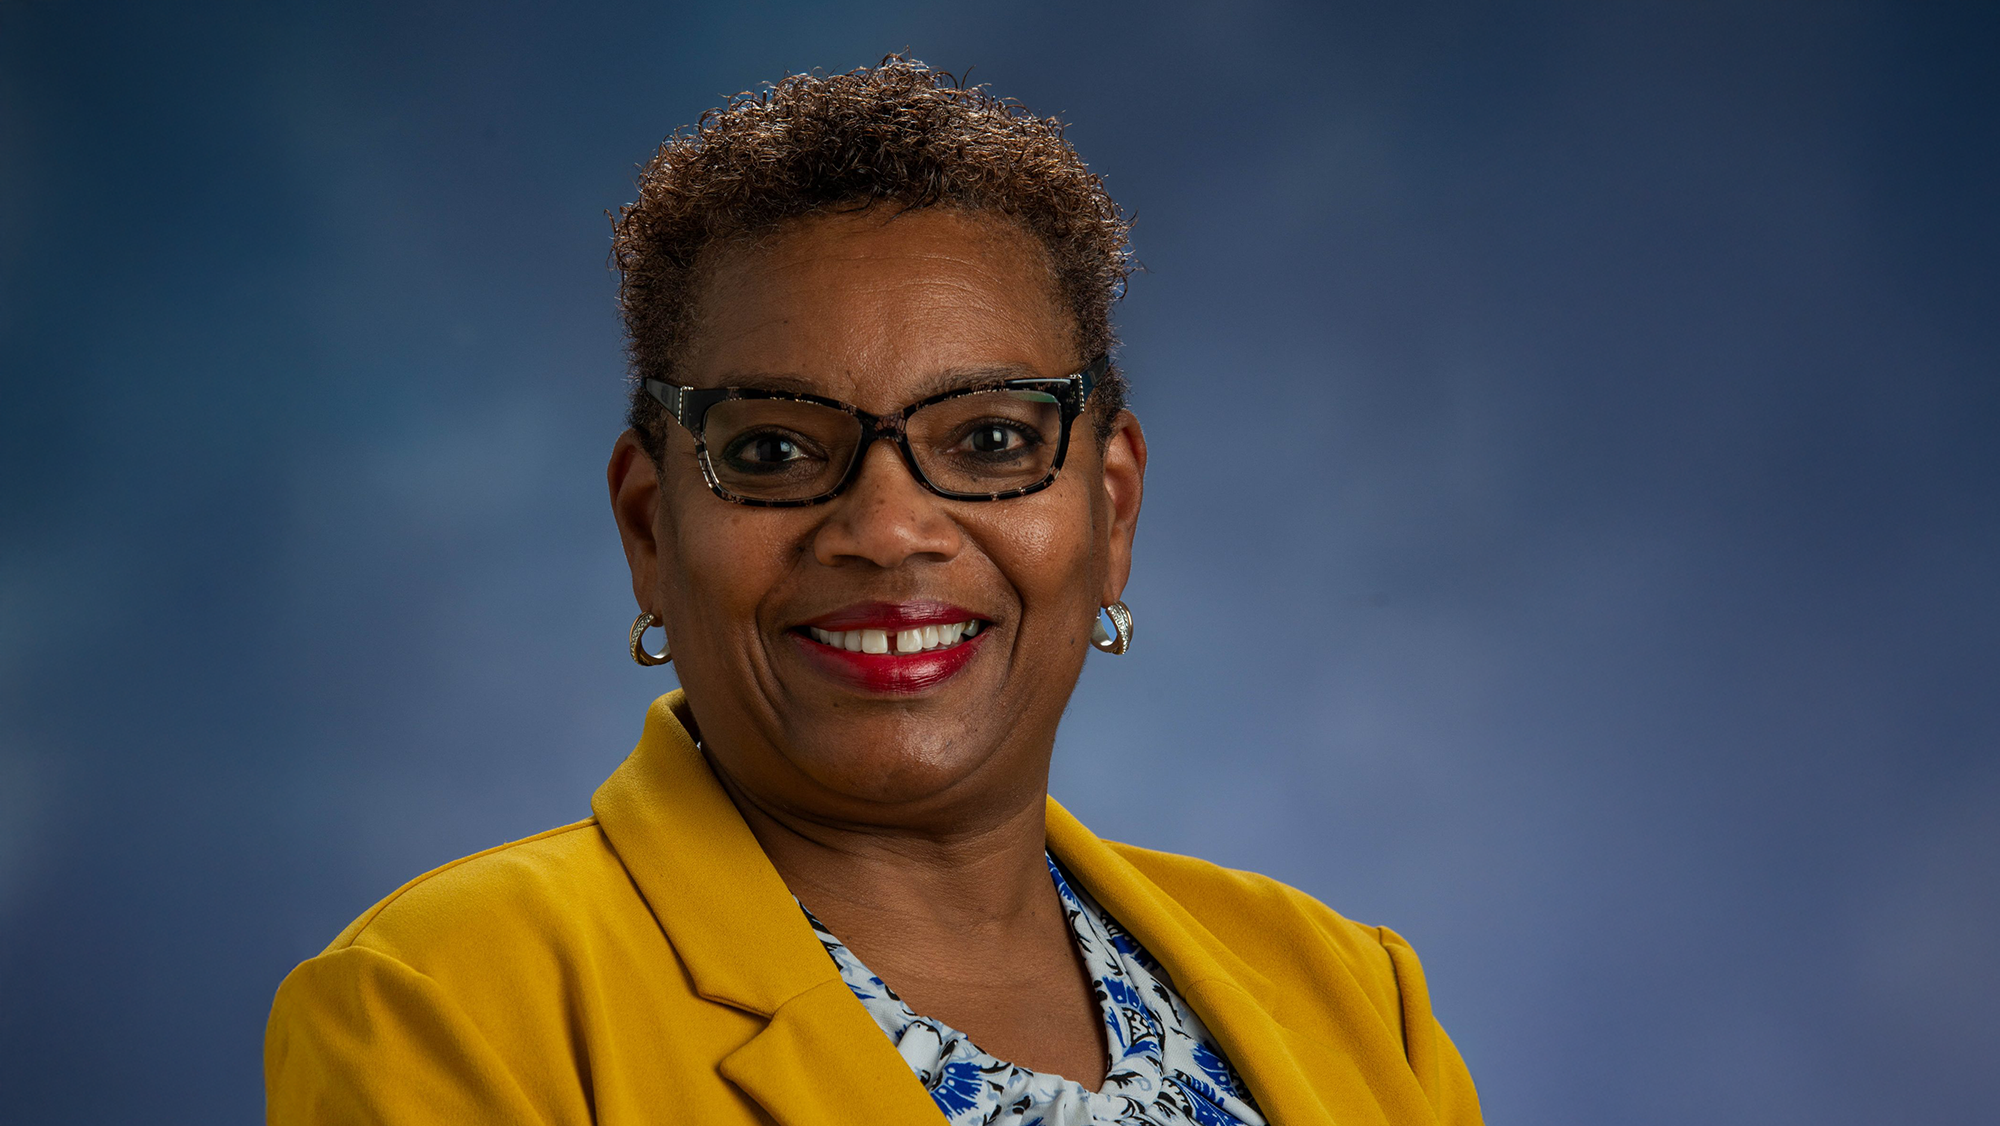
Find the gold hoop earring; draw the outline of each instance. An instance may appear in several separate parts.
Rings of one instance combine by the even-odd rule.
[[[633,660],[641,666],[652,667],[668,663],[672,660],[669,642],[663,638],[662,648],[657,654],[648,652],[642,645],[642,639],[644,632],[656,622],[653,612],[647,611],[640,614],[632,624],[629,637],[629,651]]]
[[[1133,621],[1130,609],[1121,601],[1115,601],[1102,608],[1101,615],[1093,617],[1092,645],[1099,650],[1114,655],[1124,655],[1129,648],[1133,633]],[[1102,619],[1108,615],[1116,632],[1115,638],[1106,631]]]

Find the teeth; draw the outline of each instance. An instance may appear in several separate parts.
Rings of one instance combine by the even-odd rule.
[[[977,620],[939,625],[930,625],[892,632],[884,629],[828,630],[817,627],[807,627],[808,635],[822,644],[852,652],[910,654],[954,645],[979,633],[980,624]]]

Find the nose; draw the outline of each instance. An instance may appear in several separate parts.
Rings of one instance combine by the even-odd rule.
[[[963,548],[963,532],[943,507],[943,500],[917,482],[892,441],[871,441],[855,480],[843,494],[827,504],[828,517],[816,532],[812,546],[817,561],[831,567],[860,560],[888,570],[914,560],[949,561]]]

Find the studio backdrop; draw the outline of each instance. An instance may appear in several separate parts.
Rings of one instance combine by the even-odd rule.
[[[634,607],[602,484],[625,388],[606,213],[632,199],[635,170],[669,131],[761,80],[909,53],[1069,122],[1069,137],[1134,218],[1139,272],[1115,316],[1152,459],[1129,601],[1138,627],[1130,656],[1091,661],[1058,742],[1053,790],[1100,834],[1268,873],[1413,942],[1496,1126],[2000,1121],[2000,219],[1996,10],[1979,4],[100,4],[13,0],[0,9],[0,1118],[25,1124],[256,1121],[263,1023],[278,980],[401,881],[460,855],[583,817],[673,671],[637,669],[623,651]]]

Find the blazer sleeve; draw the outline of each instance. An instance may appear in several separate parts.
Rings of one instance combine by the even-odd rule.
[[[520,1084],[472,1021],[433,980],[386,954],[364,947],[347,945],[300,964],[281,984],[268,1022],[264,1061],[269,1126],[327,1126],[365,1123],[386,1126],[471,1123],[523,1126],[542,1121]]]
[[[1477,1095],[1468,1069],[1462,1057],[1433,1014],[1423,971],[1414,949],[1402,937],[1386,927],[1376,928],[1393,966],[1401,1004],[1405,1050],[1409,1063],[1436,1113],[1440,1126],[1480,1126],[1482,1120]]]

